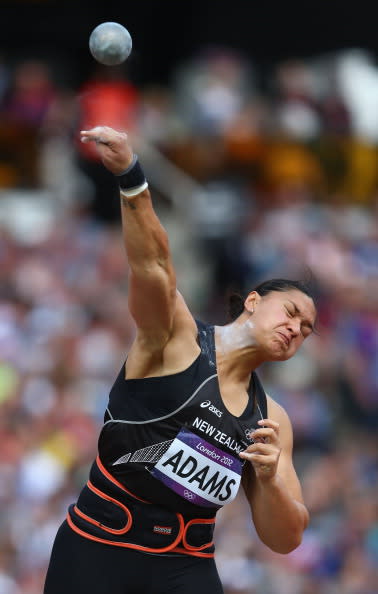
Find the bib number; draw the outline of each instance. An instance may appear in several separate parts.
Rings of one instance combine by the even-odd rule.
[[[208,507],[220,507],[234,499],[238,491],[241,479],[242,465],[241,460],[225,452],[186,429],[182,428],[167,450],[155,465],[152,471],[153,476],[161,481],[172,490],[184,498],[197,505]]]

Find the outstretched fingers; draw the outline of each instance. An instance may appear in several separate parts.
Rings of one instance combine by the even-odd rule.
[[[127,134],[123,132],[119,132],[109,127],[105,126],[97,126],[89,130],[84,130],[80,132],[80,137],[82,142],[89,142],[93,141],[97,144],[103,144],[108,146],[112,146],[116,141],[121,142],[127,140]]]
[[[117,131],[107,126],[97,126],[89,130],[82,130],[80,133],[81,142],[87,143],[90,142],[95,142],[99,154],[105,166],[113,173],[118,175],[125,171],[133,160],[133,151],[128,140],[128,136],[126,133]]]

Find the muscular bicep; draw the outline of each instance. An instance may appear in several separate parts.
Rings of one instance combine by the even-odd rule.
[[[188,367],[199,353],[199,348],[197,340],[197,326],[181,294],[176,290],[173,318],[168,339],[166,339],[166,332],[164,328],[159,331],[153,323],[150,330],[144,324],[142,329],[138,329],[136,338],[129,352],[126,367],[127,378],[136,378],[160,375],[168,375],[182,371]]]
[[[135,197],[129,200],[121,196],[123,238],[127,256],[129,268],[128,307],[137,327],[137,334],[146,345],[152,345],[154,351],[165,344],[171,332],[175,308],[176,277],[171,255],[168,236],[153,208],[151,197],[147,188]]]
[[[165,268],[155,265],[140,271],[131,270],[129,274],[128,301],[129,310],[135,322],[138,336],[153,344],[164,344],[169,338],[172,329],[176,306],[176,283],[175,274],[173,268]]]

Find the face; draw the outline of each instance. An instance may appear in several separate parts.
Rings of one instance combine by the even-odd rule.
[[[263,297],[254,292],[250,293],[245,302],[245,306],[249,311],[253,310],[252,319],[254,337],[262,352],[265,361],[283,361],[292,357],[307,337],[312,333],[316,315],[315,307],[312,299],[301,291],[293,289],[284,292],[273,291]]]

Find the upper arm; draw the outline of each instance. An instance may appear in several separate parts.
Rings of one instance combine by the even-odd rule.
[[[303,499],[301,485],[294,467],[293,460],[293,435],[292,424],[286,411],[276,402],[272,398],[268,396],[268,417],[279,423],[280,428],[279,431],[281,447],[281,451],[278,463],[277,471],[279,475],[283,480],[293,498],[302,503]]]
[[[128,293],[128,307],[136,325],[138,337],[154,349],[158,349],[165,344],[171,334],[176,305],[176,276],[171,254],[167,232],[162,225],[153,208],[150,194],[148,188],[129,201],[121,197],[123,238],[129,266]]]
[[[277,469],[277,473],[284,482],[286,487],[293,498],[303,504],[303,499],[301,485],[293,464],[293,432],[291,422],[287,413],[278,403],[274,401],[271,397],[267,396],[268,412],[268,418],[269,418],[279,423],[279,433],[281,448]],[[245,465],[243,473],[242,483],[247,499],[254,489],[254,474],[252,466],[251,464]]]
[[[174,271],[172,265],[166,268],[155,265],[145,269],[141,274],[137,271],[129,271],[128,303],[129,309],[137,328],[137,336],[151,345],[164,345],[169,338],[172,329],[176,305],[176,280]]]
[[[175,305],[171,325],[171,329],[167,339],[165,329],[160,330],[153,329],[149,332],[144,329],[138,329],[136,338],[129,352],[127,362],[127,376],[132,378],[145,377],[151,375],[167,375],[184,370],[190,365],[198,354],[200,350],[197,341],[198,330],[194,319],[180,293],[175,290]]]

